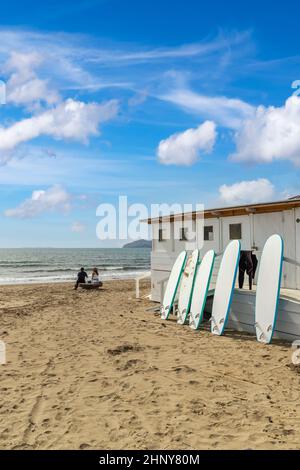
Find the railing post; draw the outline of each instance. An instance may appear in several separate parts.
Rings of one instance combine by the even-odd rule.
[[[161,282],[160,287],[160,303],[161,305],[163,301],[164,287],[164,282]]]
[[[149,272],[147,273],[136,278],[135,277],[136,289],[136,298],[138,299],[140,296],[140,284],[139,284],[142,279],[147,279],[145,278],[151,277],[151,272]]]

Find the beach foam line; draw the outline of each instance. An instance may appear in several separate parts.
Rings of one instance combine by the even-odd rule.
[[[32,284],[43,283],[47,284],[49,283],[76,282],[76,274],[72,276],[71,275],[61,276],[52,276],[18,277],[0,277],[0,285],[28,284]],[[112,272],[100,273],[100,280],[112,280],[133,279],[141,274],[149,272],[149,270],[139,270],[131,272],[125,271],[116,273]]]

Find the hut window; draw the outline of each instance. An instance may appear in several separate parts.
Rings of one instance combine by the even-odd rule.
[[[230,240],[238,240],[242,239],[242,224],[240,223],[236,224],[230,224],[229,227],[229,236]]]
[[[204,241],[213,241],[214,237],[213,230],[213,226],[204,226]]]
[[[181,228],[180,231],[180,241],[187,241],[187,228]]]

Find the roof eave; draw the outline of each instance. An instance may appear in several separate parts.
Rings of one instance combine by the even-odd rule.
[[[213,218],[246,215],[253,213],[263,213],[278,212],[284,210],[289,210],[300,206],[300,199],[290,199],[288,200],[284,200],[269,202],[226,207],[220,208],[216,208],[204,210],[204,218]],[[142,222],[150,224],[155,223],[179,221],[184,218],[184,220],[202,218],[202,212],[193,211],[188,213],[181,213],[145,219],[140,222]]]

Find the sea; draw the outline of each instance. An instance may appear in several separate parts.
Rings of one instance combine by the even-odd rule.
[[[22,248],[6,249],[0,248],[0,284],[67,282],[76,280],[78,270],[83,266],[85,269],[89,276],[93,268],[97,267],[100,275],[100,279],[105,280],[134,278],[150,270],[150,254],[151,252],[149,248],[119,248],[115,249],[111,248],[77,248]]]

